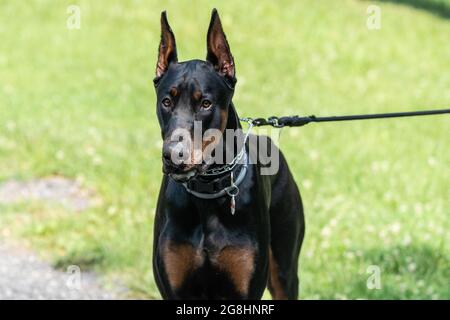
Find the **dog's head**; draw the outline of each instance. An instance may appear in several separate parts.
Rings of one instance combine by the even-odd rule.
[[[236,81],[234,60],[224,33],[218,13],[213,9],[207,36],[207,54],[206,61],[192,60],[178,63],[176,44],[174,35],[169,25],[165,11],[161,16],[161,39],[156,70],[156,77],[154,81],[157,95],[157,114],[163,138],[163,171],[179,180],[185,180],[199,172],[206,169],[207,165],[203,160],[199,160],[205,147],[214,140],[202,141],[198,148],[194,143],[180,143],[184,139],[190,139],[194,142],[194,122],[201,125],[202,134],[209,129],[216,129],[224,132],[228,117],[228,110],[233,94]]]

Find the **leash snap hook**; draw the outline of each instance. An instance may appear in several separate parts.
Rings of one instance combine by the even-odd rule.
[[[272,126],[276,128],[280,128],[284,127],[284,125],[279,123],[279,121],[278,117],[273,116],[269,118],[268,119],[268,123]]]
[[[255,120],[253,118],[249,117],[243,117],[245,118],[241,118],[238,120],[249,123],[253,123]]]

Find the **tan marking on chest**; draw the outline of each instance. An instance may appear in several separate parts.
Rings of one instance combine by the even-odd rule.
[[[246,296],[248,294],[249,286],[254,270],[254,264],[255,256],[254,249],[250,248],[239,248],[230,246],[223,249],[215,256],[214,261],[215,266],[229,276],[239,294]]]
[[[162,255],[166,273],[170,284],[173,289],[177,289],[181,287],[188,275],[203,264],[204,258],[199,249],[194,248],[191,244],[176,244],[172,242],[169,242],[164,246]]]

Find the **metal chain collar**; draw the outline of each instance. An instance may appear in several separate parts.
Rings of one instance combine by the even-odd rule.
[[[245,135],[243,143],[241,149],[231,162],[220,167],[216,168],[212,168],[199,175],[204,176],[213,176],[218,175],[229,172],[234,169],[236,165],[240,163],[243,157],[246,152],[246,144],[248,140],[250,134],[254,125],[253,119],[249,118],[240,118],[240,120],[248,123],[248,129]]]

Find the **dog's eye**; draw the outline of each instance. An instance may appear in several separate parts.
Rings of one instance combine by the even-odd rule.
[[[163,106],[167,108],[171,107],[172,103],[170,99],[168,98],[164,98],[162,101]]]
[[[202,101],[201,106],[204,110],[205,108],[205,110],[210,108],[212,104],[211,101],[205,99],[205,100]]]

